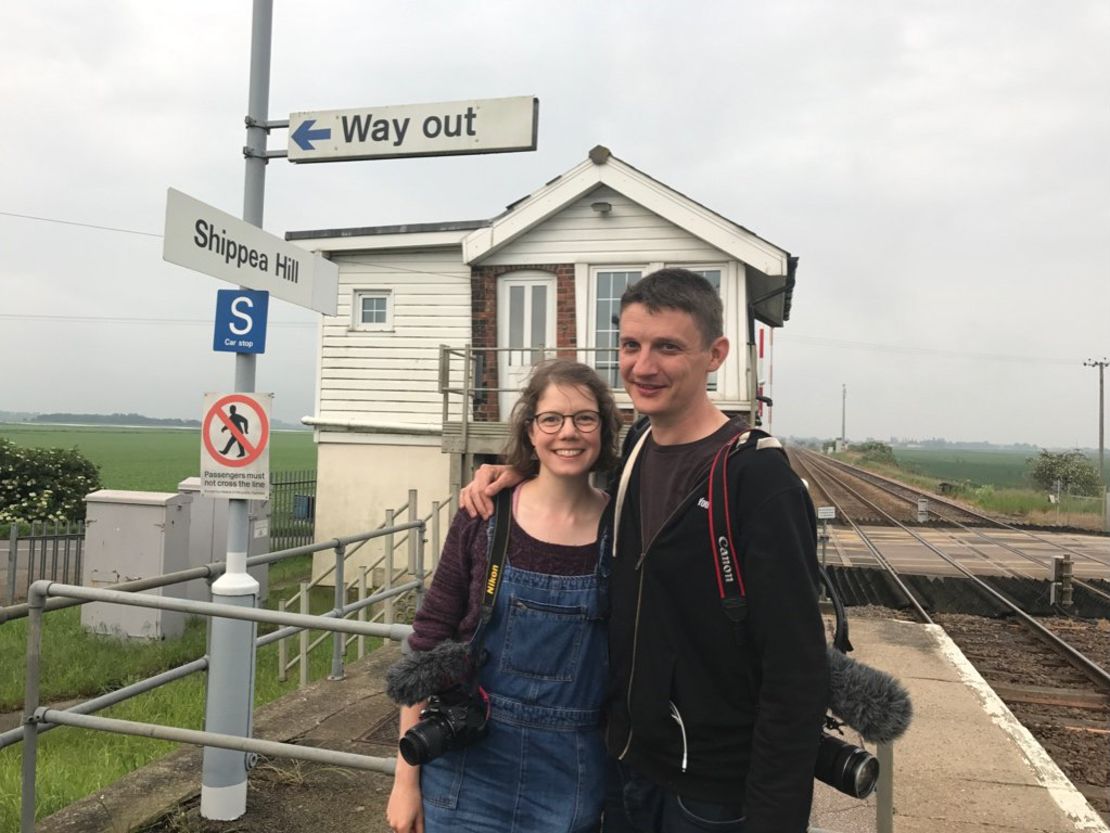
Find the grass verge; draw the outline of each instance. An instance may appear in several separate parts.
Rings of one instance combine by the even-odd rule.
[[[79,607],[50,612],[44,619],[43,700],[68,699],[101,693],[201,656],[204,652],[205,630],[203,621],[190,622],[183,639],[163,642],[137,643],[88,635],[81,629]],[[43,818],[175,749],[175,743],[62,727],[39,738],[36,818]],[[206,675],[195,674],[100,712],[103,716],[196,729],[203,728]],[[26,619],[0,625],[0,665],[4,670],[0,685],[5,711],[22,706],[26,641]],[[0,750],[0,831],[19,829],[22,744]],[[278,646],[274,643],[257,651],[254,707],[259,707],[297,689],[296,669],[285,683],[277,680]],[[276,609],[278,601],[295,593],[295,580],[306,573],[308,557],[270,568],[271,591],[266,606]],[[320,679],[330,671],[331,643],[329,639],[310,655],[310,680]],[[332,608],[332,589],[319,587],[312,592],[311,611],[319,614]],[[370,639],[368,650],[378,647],[380,640]],[[259,634],[273,630],[272,626],[259,626]],[[354,658],[353,644],[348,650],[347,660]],[[324,632],[312,631],[310,640]],[[296,652],[295,637],[289,655]]]
[[[847,452],[836,456],[845,461],[915,487],[939,494],[939,483],[946,482],[952,490],[947,496],[977,507],[987,514],[1005,516],[1028,523],[1047,526],[1058,525],[1096,530],[1101,528],[1101,517],[1098,499],[1071,495],[1062,495],[1059,507],[1051,503],[1047,494],[1033,489],[990,485],[976,485],[966,481],[953,483],[900,466],[863,459],[858,455]]]

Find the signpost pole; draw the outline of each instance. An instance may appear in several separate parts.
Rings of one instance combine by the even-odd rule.
[[[212,620],[211,647],[207,686],[205,727],[206,731],[247,737],[251,735],[255,664],[255,624],[216,617]],[[260,228],[263,220],[268,109],[272,16],[272,0],[253,0],[251,56],[247,125],[243,220]],[[247,775],[251,765],[251,755],[238,751],[208,747],[204,748],[200,815],[207,819],[234,820],[246,812]],[[229,500],[226,571],[211,587],[214,600],[246,607],[256,607],[259,585],[246,571],[249,530],[248,501],[242,498]],[[250,353],[236,353],[234,390],[239,393],[255,392],[256,355]]]

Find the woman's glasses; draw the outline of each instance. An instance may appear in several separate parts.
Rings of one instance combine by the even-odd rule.
[[[532,419],[533,423],[543,432],[549,434],[558,433],[562,428],[566,419],[570,418],[578,431],[585,433],[589,433],[597,430],[601,423],[600,414],[595,411],[580,411],[573,414],[563,414],[552,411],[536,414]]]

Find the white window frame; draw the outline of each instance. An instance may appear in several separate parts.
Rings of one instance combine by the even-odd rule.
[[[579,353],[579,360],[594,367],[596,358],[596,333],[597,273],[605,271],[640,271],[642,277],[665,267],[685,268],[696,271],[717,270],[721,272],[720,295],[724,311],[724,333],[730,342],[730,354],[717,372],[717,389],[709,392],[710,399],[716,402],[742,404],[750,398],[745,384],[747,368],[746,319],[742,312],[738,314],[736,304],[744,299],[743,266],[734,261],[690,262],[666,262],[650,261],[645,263],[576,264],[576,308],[587,312],[578,315],[577,339],[579,344],[592,349]],[[617,404],[627,407],[632,401],[620,384],[614,391]]]
[[[744,391],[743,379],[738,379],[736,367],[745,368],[747,363],[746,323],[737,320],[735,309],[737,271],[733,262],[669,262],[666,267],[682,268],[697,272],[716,270],[721,274],[719,291],[724,313],[723,330],[730,343],[729,355],[716,373],[717,381],[716,389],[708,392],[712,401],[733,402],[745,401],[749,398]]]
[[[393,291],[389,289],[357,289],[353,291],[351,314],[351,330],[356,331],[393,332],[393,316],[394,306]],[[362,322],[362,301],[366,298],[385,298],[385,322]]]
[[[598,272],[618,272],[639,271],[641,278],[662,265],[649,263],[630,264],[592,264],[588,265],[587,280],[586,313],[581,319],[585,337],[581,338],[581,330],[579,342],[591,349],[580,356],[580,360],[596,368],[597,356],[596,306],[598,301]],[[623,388],[618,372],[616,383],[613,387],[616,402],[621,405],[627,405],[632,401]]]

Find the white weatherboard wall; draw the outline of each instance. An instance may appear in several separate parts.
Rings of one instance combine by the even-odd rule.
[[[671,263],[692,261],[725,262],[729,257],[693,235],[606,186],[601,185],[482,261],[482,265],[503,265],[576,262],[594,265],[659,262]],[[590,208],[594,202],[608,202],[613,208],[607,216]]]
[[[418,490],[421,515],[428,513],[432,500],[446,499],[450,458],[441,452],[439,435],[375,432],[368,425],[441,429],[442,398],[439,392],[439,345],[465,346],[471,339],[470,268],[462,263],[458,244],[406,252],[393,249],[336,253],[333,258],[340,268],[338,315],[322,320],[317,418],[353,426],[348,433],[327,425],[318,427],[317,540],[369,530],[382,523],[386,510],[404,504],[410,487]],[[353,305],[358,292],[389,292],[390,318],[387,329],[359,329]],[[381,543],[370,543],[348,561],[348,580],[356,578],[358,565],[374,560],[381,552]],[[330,551],[315,555],[313,573],[317,576],[335,562]]]
[[[440,427],[442,402],[438,389],[438,359],[440,343],[463,347],[471,339],[470,268],[462,264],[459,246],[416,253],[389,251],[335,255],[334,259],[340,267],[338,315],[323,319],[318,417]],[[392,325],[390,330],[360,330],[354,323],[352,301],[359,290],[388,290],[392,307]]]

